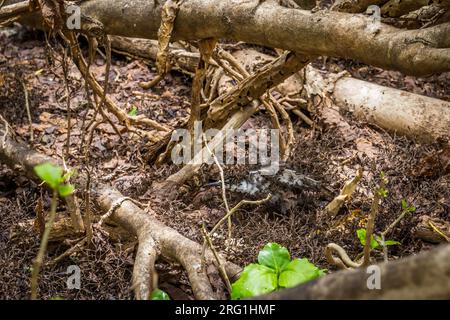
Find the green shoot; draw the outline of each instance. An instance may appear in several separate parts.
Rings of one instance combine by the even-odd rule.
[[[74,174],[70,172],[63,175],[63,169],[50,163],[45,163],[34,167],[34,170],[37,176],[48,185],[53,190],[53,194],[51,202],[51,207],[48,221],[46,224],[42,237],[38,254],[33,263],[31,281],[31,299],[33,300],[37,299],[38,277],[43,261],[48,242],[49,236],[55,220],[58,200],[58,194],[62,197],[66,197],[72,194],[74,190],[74,185],[64,183]]]

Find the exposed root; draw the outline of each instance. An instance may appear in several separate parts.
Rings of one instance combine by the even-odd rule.
[[[153,288],[154,263],[159,256],[169,260],[179,262],[187,271],[194,295],[198,299],[214,299],[215,295],[213,291],[207,275],[202,266],[202,245],[186,238],[173,229],[163,224],[155,218],[153,211],[146,212],[141,209],[132,201],[120,201],[125,198],[121,193],[105,185],[100,185],[91,191],[93,200],[103,211],[109,212],[119,200],[122,204],[113,210],[109,218],[113,222],[127,230],[138,238],[139,242],[133,273],[133,286],[137,299],[147,299]],[[57,163],[55,160],[31,150],[22,143],[15,142],[8,136],[5,144],[0,150],[0,160],[12,166],[21,165],[29,177],[36,178],[33,169],[37,164],[49,162]],[[229,262],[222,260],[223,265],[229,278],[232,279],[240,273],[241,268]],[[205,257],[207,264],[215,264],[214,253],[207,251]],[[0,131],[5,132],[4,126],[0,126]]]

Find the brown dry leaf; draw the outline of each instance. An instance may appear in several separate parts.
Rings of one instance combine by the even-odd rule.
[[[61,12],[65,11],[64,10],[64,0],[38,0],[39,6],[41,10],[41,14],[45,23],[52,30],[56,30],[60,29],[63,24],[63,20]]]
[[[364,153],[367,157],[372,158],[372,159],[377,157],[378,153],[378,149],[374,147],[372,143],[368,140],[364,138],[359,138],[355,141],[357,149],[360,153]]]
[[[43,201],[42,197],[43,196],[39,197],[35,208],[36,215],[36,219],[34,221],[34,227],[37,232],[42,235],[44,233],[45,227],[45,221],[43,205]]]
[[[323,123],[331,127],[336,127],[340,133],[342,137],[344,137],[346,141],[350,141],[355,139],[356,135],[354,131],[350,125],[342,116],[339,111],[330,105],[322,108],[321,112],[321,116]]]
[[[349,199],[356,189],[357,185],[362,178],[363,172],[361,168],[358,171],[356,176],[352,179],[346,182],[339,195],[330,202],[325,208],[325,212],[332,216],[332,217],[336,216],[343,204]]]
[[[412,171],[412,175],[420,177],[431,177],[442,176],[450,173],[450,146],[448,146],[443,149],[437,152],[427,156],[421,160],[419,164],[417,170]]]
[[[345,232],[346,230],[346,226],[348,225],[360,217],[362,210],[360,209],[356,209],[354,210],[353,210],[348,214],[343,217],[336,222],[333,228],[329,230],[329,232],[336,231],[341,232]]]

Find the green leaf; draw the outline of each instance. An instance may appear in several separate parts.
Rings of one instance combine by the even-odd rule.
[[[168,294],[162,290],[158,289],[155,289],[152,293],[150,299],[153,300],[170,300],[170,298]]]
[[[408,210],[408,206],[409,208],[407,201],[404,199],[402,199],[401,204],[403,210]]]
[[[137,116],[138,111],[137,107],[133,106],[132,105],[132,109],[129,111],[128,115],[131,116]]]
[[[391,240],[386,240],[385,243],[386,246],[399,245],[401,245],[401,243],[397,241]]]
[[[365,246],[366,242],[366,230],[364,229],[358,229],[357,231],[357,235],[362,245]],[[380,247],[379,243],[374,239],[373,234],[371,238],[371,244],[370,242],[371,249],[376,249]]]
[[[74,192],[74,186],[70,184],[66,184],[68,185],[59,185],[58,187],[58,191],[61,197],[66,197],[70,195]]]
[[[239,279],[234,283],[232,285],[231,299],[233,300],[242,299],[271,292],[277,289],[277,275],[274,270],[270,268],[263,265],[255,264],[251,264],[245,267]]]
[[[326,275],[328,270],[326,269],[320,269],[319,272],[319,277],[324,276]]]
[[[389,192],[388,190],[384,188],[380,188],[378,191],[379,195],[384,198],[386,198],[388,196]]]
[[[305,259],[296,259],[290,262],[283,270],[279,277],[278,282],[279,286],[285,288],[293,287],[300,284],[313,280],[325,274],[324,271],[318,268],[313,264],[304,258]]]
[[[402,209],[403,211],[407,211],[409,213],[414,213],[416,210],[417,209],[413,206],[409,206],[409,205],[405,199],[402,199],[401,203]]]
[[[259,264],[260,264],[273,269],[278,274],[290,261],[290,255],[288,249],[276,243],[269,243],[259,252],[258,259]]]
[[[50,163],[43,163],[45,164],[38,165],[34,167],[34,170],[37,175],[53,189],[57,189],[62,179],[62,172],[63,172],[62,168],[55,166]]]

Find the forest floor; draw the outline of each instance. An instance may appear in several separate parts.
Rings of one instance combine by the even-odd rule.
[[[372,196],[382,170],[389,180],[387,198],[383,200],[376,222],[375,232],[381,232],[400,215],[402,199],[418,208],[414,214],[403,219],[388,237],[402,243],[389,249],[389,259],[395,259],[429,249],[434,246],[414,237],[413,230],[423,215],[450,220],[450,159],[441,157],[449,153],[439,151],[448,147],[444,142],[422,145],[402,137],[398,137],[349,116],[319,113],[311,116],[318,126],[311,128],[293,115],[296,142],[294,151],[285,166],[321,182],[333,191],[331,195],[307,190],[278,190],[282,195],[282,203],[242,208],[233,218],[233,237],[235,241],[231,249],[225,248],[226,228],[220,229],[214,238],[215,243],[228,259],[242,266],[255,261],[259,250],[268,242],[277,242],[287,247],[293,257],[307,258],[322,268],[333,270],[324,257],[324,247],[332,242],[342,245],[353,258],[363,251],[355,230],[364,227]],[[65,153],[68,113],[65,76],[61,66],[62,50],[55,43],[48,47],[42,34],[16,27],[0,31],[0,112],[12,125],[16,134],[47,155],[61,158]],[[90,146],[92,180],[110,183],[123,193],[145,204],[150,202],[159,219],[192,240],[203,242],[200,228],[203,222],[209,229],[225,214],[220,187],[204,186],[209,182],[219,180],[218,170],[213,166],[204,168],[199,175],[187,183],[177,200],[155,199],[149,191],[153,182],[162,181],[180,168],[174,165],[164,165],[158,168],[145,162],[149,142],[146,136],[128,132],[117,123],[121,139],[108,123],[99,126]],[[40,297],[71,299],[129,299],[134,296],[130,288],[135,243],[111,241],[104,233],[96,232],[92,246],[52,267],[43,268],[40,279]],[[29,294],[30,265],[38,250],[39,237],[34,229],[11,231],[21,222],[35,218],[35,207],[40,196],[48,209],[49,195],[41,187],[4,165],[0,165],[0,299],[26,299]],[[172,128],[189,115],[191,78],[173,71],[146,96],[136,94],[139,82],[153,78],[156,69],[138,60],[113,55],[110,79],[110,95],[127,113],[135,107],[139,112]],[[450,101],[450,77],[448,73],[420,79],[343,60],[321,59],[314,65],[333,71],[347,70],[355,77],[388,86]],[[78,168],[84,160],[81,146],[83,120],[93,112],[87,106],[83,79],[73,64],[69,63],[67,74],[71,114],[70,157],[64,157],[68,165]],[[160,286],[176,299],[191,299],[192,294],[184,271],[178,266],[161,261],[157,264]],[[323,208],[338,194],[344,183],[355,176],[358,168],[363,168],[364,175],[353,197],[341,210],[338,217],[332,222],[323,213]],[[81,290],[69,290],[66,286],[66,267],[74,264],[81,267]],[[249,167],[226,166],[225,178],[236,181],[248,175]],[[264,111],[247,122],[246,127],[271,126]],[[105,60],[98,55],[91,69],[101,82],[104,78]],[[27,86],[34,133],[33,143],[31,138],[22,83]],[[68,248],[67,242],[50,246],[49,255],[54,258]],[[230,207],[248,196],[228,191]],[[382,260],[381,254],[374,254],[375,258]]]

